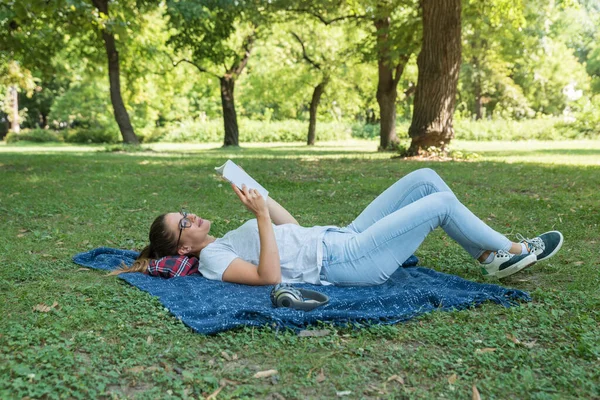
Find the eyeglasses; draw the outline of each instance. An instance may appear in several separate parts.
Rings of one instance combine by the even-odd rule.
[[[180,240],[183,230],[183,229],[188,228],[192,226],[192,222],[187,218],[188,214],[189,214],[187,210],[182,208],[179,213],[183,216],[182,217],[179,222],[179,234],[176,247],[178,250]]]

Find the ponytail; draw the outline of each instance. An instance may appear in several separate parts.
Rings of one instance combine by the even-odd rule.
[[[128,267],[123,261],[118,269],[113,271],[108,274],[110,276],[118,275],[122,273],[137,272],[147,273],[147,269],[151,258],[153,254],[152,245],[150,244],[143,249],[138,257],[132,265]]]
[[[153,259],[177,254],[176,241],[177,235],[168,228],[165,221],[165,213],[157,217],[151,226],[149,236],[150,244],[143,248],[140,254],[131,267],[123,263],[120,267],[107,275],[111,276],[118,275],[122,273],[137,272],[147,273],[150,260]]]

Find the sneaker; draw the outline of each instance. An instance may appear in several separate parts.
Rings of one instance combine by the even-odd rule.
[[[496,278],[500,279],[514,274],[534,264],[537,260],[536,255],[532,253],[519,255],[515,255],[503,250],[499,250],[495,255],[494,259],[489,264],[482,264],[481,269],[483,275],[487,278]]]
[[[557,253],[563,244],[564,239],[562,234],[558,231],[549,231],[531,239],[518,235],[517,238],[528,247],[529,251],[537,256],[537,261],[548,259]]]

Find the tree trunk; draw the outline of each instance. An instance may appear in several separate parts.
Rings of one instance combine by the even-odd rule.
[[[327,80],[325,77],[314,89],[310,105],[309,116],[310,114],[309,122],[309,126],[307,140],[307,145],[315,145],[317,111],[320,99],[324,91],[327,84]]]
[[[474,111],[476,120],[481,120],[483,115],[482,110],[483,103],[482,102],[481,74],[479,68],[479,60],[477,57],[473,57],[472,64],[474,72],[472,77],[474,86]],[[475,46],[473,46],[476,50]]]
[[[227,75],[219,78],[220,82],[222,106],[225,133],[224,140],[224,146],[239,146],[239,134],[236,111],[234,101],[234,93],[235,81],[233,77]]]
[[[482,109],[483,105],[482,100],[481,87],[481,83],[479,79],[477,78],[474,83],[475,87],[474,89],[475,111],[475,119],[477,120],[481,120],[483,116]]]
[[[102,34],[107,54],[110,89],[110,95],[114,113],[115,119],[118,125],[123,138],[124,143],[133,144],[139,144],[139,140],[135,134],[122,98],[120,84],[120,75],[119,56],[116,47],[114,35],[105,29]],[[93,0],[94,4],[100,12],[108,16],[108,0]]]
[[[19,133],[20,131],[19,111],[18,104],[18,91],[15,85],[11,85],[9,89],[10,97],[10,108],[11,110],[10,115],[11,127],[11,131],[15,133]]]
[[[377,30],[377,41],[379,54],[378,59],[378,83],[376,96],[380,109],[380,143],[379,150],[385,150],[391,148],[398,140],[396,132],[396,111],[397,83],[394,79],[392,66],[389,59],[389,47],[388,36],[390,25],[390,17],[375,20],[375,26]]]
[[[398,141],[396,130],[396,103],[397,93],[396,86],[389,81],[384,75],[387,75],[389,68],[381,66],[382,62],[380,61],[380,70],[377,92],[377,99],[380,109],[380,144],[379,149],[384,150],[392,148]]]
[[[408,133],[412,139],[411,145],[408,151],[409,155],[416,155],[421,154],[431,146],[444,149],[454,136],[453,123],[453,115],[456,103],[456,91],[461,60],[461,0],[421,0],[423,19],[423,41],[422,48],[417,60],[419,70],[412,122]]]
[[[40,112],[39,117],[39,125],[41,129],[45,129],[48,125],[48,114],[44,112]]]

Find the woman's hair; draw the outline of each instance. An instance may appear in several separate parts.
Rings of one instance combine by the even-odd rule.
[[[123,262],[120,268],[109,273],[109,275],[116,275],[129,272],[139,272],[146,273],[150,260],[177,254],[177,237],[176,233],[169,229],[166,223],[166,214],[161,214],[152,223],[149,234],[149,245],[143,248],[140,254],[131,267],[127,267]]]

